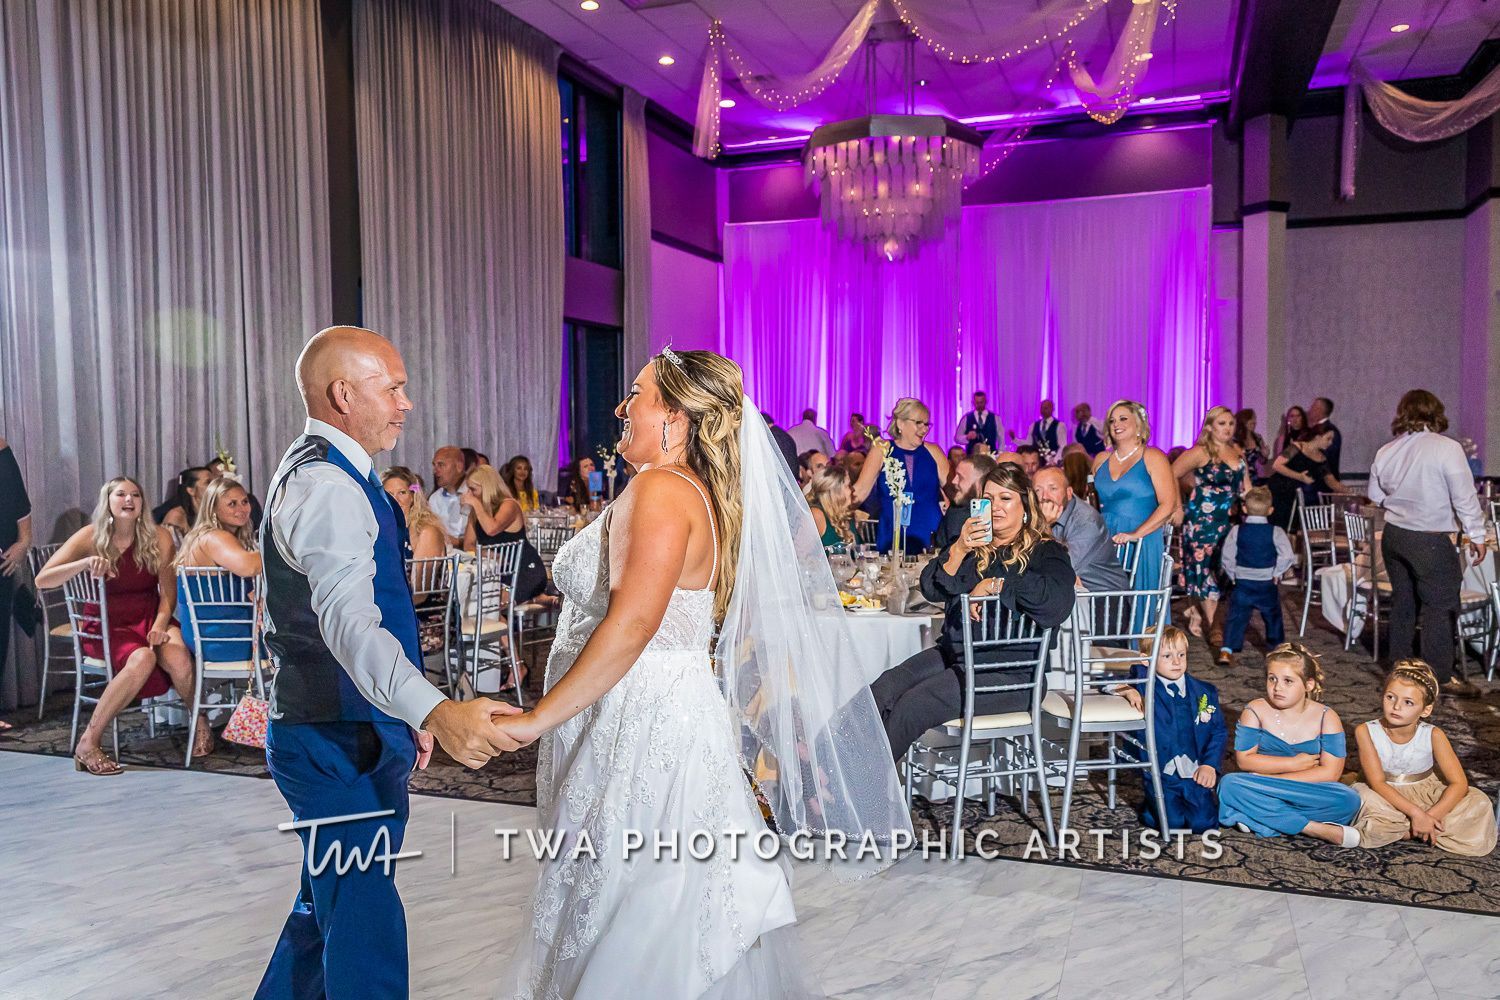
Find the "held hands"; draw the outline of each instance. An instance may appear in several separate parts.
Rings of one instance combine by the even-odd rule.
[[[428,731],[452,758],[470,769],[478,769],[499,753],[516,751],[535,738],[521,740],[495,724],[495,717],[520,714],[520,708],[483,697],[463,702],[448,700],[439,703],[424,721],[423,730]]]
[[[1411,838],[1415,840],[1421,840],[1432,844],[1435,835],[1444,832],[1443,822],[1425,811],[1419,811],[1411,819]]]

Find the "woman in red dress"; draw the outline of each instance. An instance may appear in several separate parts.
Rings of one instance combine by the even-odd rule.
[[[113,674],[75,747],[77,768],[98,775],[118,774],[124,769],[100,750],[103,734],[117,714],[138,698],[156,697],[174,686],[184,701],[191,705],[194,680],[193,660],[173,619],[176,593],[172,564],[175,551],[169,530],[155,524],[145,506],[140,486],[127,476],[111,480],[101,490],[92,521],[65,541],[35,578],[38,588],[56,588],[83,571],[104,578]],[[210,752],[212,737],[206,720],[200,719],[194,754]],[[100,641],[81,641],[85,656],[103,657]]]

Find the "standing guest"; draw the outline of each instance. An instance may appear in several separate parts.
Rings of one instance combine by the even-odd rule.
[[[1227,728],[1220,710],[1218,688],[1187,673],[1188,636],[1175,626],[1164,626],[1159,639],[1145,639],[1139,644],[1142,656],[1150,657],[1154,645],[1159,645],[1153,712],[1154,732],[1168,830],[1186,829],[1198,834],[1219,827],[1219,807],[1215,792],[1227,743]],[[1123,697],[1138,713],[1146,711],[1141,685],[1122,685],[1109,690]],[[1147,826],[1157,827],[1149,794],[1142,809],[1142,820]],[[1138,663],[1131,666],[1131,678],[1145,680],[1148,664]],[[1136,739],[1143,740],[1144,732],[1137,730]]]
[[[1078,403],[1073,409],[1072,413],[1074,424],[1072,435],[1075,443],[1082,447],[1091,461],[1107,448],[1105,431],[1103,426],[1097,419],[1093,418],[1090,403]]]
[[[1246,516],[1243,523],[1230,528],[1223,543],[1221,562],[1224,576],[1233,583],[1227,624],[1217,663],[1227,667],[1242,647],[1246,628],[1253,612],[1260,611],[1268,646],[1278,646],[1284,641],[1284,628],[1278,580],[1296,561],[1285,530],[1268,522],[1272,509],[1270,490],[1262,486],[1247,491],[1244,502]]]
[[[32,544],[31,506],[17,460],[7,441],[0,437],[0,670],[4,669],[7,659],[11,628],[12,608],[21,572],[27,563],[27,556]],[[11,729],[11,725],[0,719],[0,731]]]
[[[840,440],[839,451],[846,453],[867,453],[870,446],[869,440],[865,433],[865,421],[863,415],[859,413],[852,413],[850,417],[849,429]]]
[[[478,546],[519,542],[522,546],[522,554],[512,599],[519,603],[528,602],[544,590],[547,580],[545,564],[525,536],[526,519],[519,503],[509,492],[498,472],[490,466],[479,466],[470,472],[465,482],[466,489],[462,499],[471,516],[464,535],[465,551],[476,551]],[[524,670],[518,670],[517,684],[524,680]]]
[[[857,481],[863,469],[866,459],[866,453],[858,451],[846,451],[838,462],[848,474],[852,483]]]
[[[1288,408],[1284,415],[1273,446],[1275,454],[1280,454],[1295,441],[1302,431],[1306,430],[1308,425],[1306,411],[1300,406],[1294,405]]]
[[[1086,591],[1107,592],[1131,589],[1129,577],[1117,557],[1102,516],[1093,507],[1082,502],[1073,492],[1063,471],[1055,467],[1046,467],[1031,478],[1052,537],[1066,547],[1080,586]]]
[[[994,413],[987,408],[987,394],[983,391],[975,391],[972,396],[972,409],[961,418],[955,432],[955,442],[971,454],[979,443],[987,444],[992,452],[999,450],[999,443],[1005,434],[1004,428]]]
[[[1093,499],[1091,495],[1092,465],[1091,456],[1080,450],[1065,455],[1061,467],[1070,488],[1077,497],[1092,504]]]
[[[1449,427],[1442,402],[1431,392],[1415,388],[1402,396],[1391,429],[1396,438],[1379,449],[1372,464],[1368,489],[1371,499],[1386,511],[1381,546],[1391,588],[1390,613],[1390,650],[1394,657],[1409,657],[1415,653],[1415,629],[1421,621],[1420,657],[1432,667],[1445,693],[1467,696],[1475,693],[1473,686],[1453,674],[1454,640],[1464,566],[1450,534],[1457,528],[1467,537],[1475,565],[1486,555],[1485,521],[1462,445],[1441,433]]]
[[[1267,449],[1264,440],[1256,431],[1257,417],[1255,410],[1246,408],[1235,412],[1235,426],[1234,442],[1242,449],[1253,482],[1260,483],[1266,475],[1264,464],[1268,458]]]
[[[817,530],[824,548],[843,552],[854,547],[856,540],[853,530],[852,503],[853,496],[852,483],[846,471],[836,466],[822,468],[813,475],[805,490]]]
[[[175,567],[220,567],[247,581],[255,579],[262,571],[262,557],[256,550],[249,495],[238,482],[221,476],[210,483],[202,497],[199,516],[192,530],[184,537]],[[208,663],[245,663],[254,659],[251,639],[252,608],[205,603],[218,593],[220,588],[178,575],[176,584],[177,614],[186,648],[191,652],[198,653],[198,640],[203,639],[202,658]],[[194,757],[212,750],[212,736],[206,722],[200,721],[196,729]],[[241,601],[247,597],[251,585],[244,583],[234,596]],[[194,628],[195,614],[211,621],[200,620]]]
[[[795,441],[789,432],[777,425],[771,415],[763,411],[762,416],[766,422],[776,445],[794,478],[798,477],[799,467],[798,457],[799,450]]]
[[[95,775],[117,775],[124,769],[99,749],[104,733],[117,714],[138,698],[153,698],[174,687],[185,703],[192,704],[195,673],[192,660],[173,618],[176,591],[172,564],[175,553],[171,532],[155,523],[145,507],[140,485],[129,477],[116,477],[101,488],[91,523],[69,536],[35,577],[39,589],[56,588],[85,571],[104,580],[112,674],[74,750],[75,769]],[[212,738],[205,719],[200,719],[195,753],[210,751]],[[96,639],[80,640],[85,657],[103,658],[103,643]]]
[[[829,466],[829,458],[827,454],[816,450],[809,450],[799,455],[798,481],[801,486],[805,487],[817,473]]]
[[[1040,402],[1038,420],[1033,422],[1028,432],[1025,442],[1035,447],[1041,455],[1042,464],[1051,464],[1057,460],[1063,448],[1068,442],[1068,428],[1054,417],[1054,401],[1045,399]]]
[[[835,453],[834,442],[829,434],[816,423],[817,415],[815,410],[810,408],[803,411],[801,422],[788,431],[796,446],[799,455],[811,450],[815,450],[827,455]]]
[[[1342,442],[1342,433],[1330,420],[1334,407],[1333,402],[1326,397],[1316,397],[1307,414],[1310,427],[1317,431],[1328,430],[1333,434],[1332,443],[1325,449],[1325,453],[1328,467],[1333,476],[1338,477],[1342,474],[1340,461]]]
[[[1300,493],[1303,506],[1319,503],[1317,492],[1320,487],[1340,493],[1346,488],[1330,471],[1326,462],[1326,449],[1333,440],[1333,430],[1324,427],[1319,429],[1305,429],[1297,433],[1296,439],[1273,461],[1267,485],[1272,495],[1274,511],[1270,522],[1285,530],[1291,529],[1292,513]]]
[[[261,548],[265,563],[266,640],[277,668],[271,689],[266,755],[269,770],[295,821],[346,816],[333,833],[346,847],[380,845],[393,856],[401,851],[409,809],[408,782],[411,771],[427,767],[436,740],[457,762],[476,769],[497,754],[521,746],[495,726],[491,717],[520,710],[481,696],[461,703],[447,698],[423,677],[417,621],[402,558],[402,523],[376,479],[372,457],[395,446],[409,403],[403,362],[391,342],[367,330],[336,326],[311,338],[298,360],[297,379],[308,417],[304,433],[287,452],[269,487]],[[389,864],[329,864],[312,850],[316,827],[303,827],[302,883],[255,997],[406,997],[409,992],[406,919]]]
[[[1319,702],[1323,688],[1323,673],[1317,658],[1299,643],[1284,643],[1266,655],[1266,698],[1252,700],[1243,711],[1235,732],[1235,759],[1240,772],[1225,775],[1220,783],[1220,822],[1263,837],[1303,834],[1346,848],[1360,846],[1360,834],[1352,825],[1360,804],[1359,794],[1339,781],[1347,755],[1347,743],[1338,713]]]
[[[1229,529],[1233,503],[1251,485],[1242,450],[1233,441],[1235,422],[1233,413],[1225,406],[1214,406],[1205,415],[1197,443],[1173,463],[1172,474],[1180,478],[1192,474],[1195,485],[1187,503],[1183,533],[1183,580],[1189,602],[1187,630],[1195,636],[1205,637],[1214,622],[1220,595],[1219,575],[1219,553],[1222,542]]]
[[[950,467],[950,485],[952,481],[951,472],[957,465],[968,453],[965,449],[959,446],[955,446],[947,450],[947,455]]]
[[[1438,700],[1438,681],[1430,666],[1420,660],[1406,659],[1397,662],[1384,683],[1381,717],[1355,729],[1363,781],[1352,785],[1362,801],[1355,823],[1362,847],[1376,848],[1405,839],[1422,840],[1452,854],[1479,857],[1489,855],[1497,844],[1496,815],[1486,794],[1471,785],[1446,733],[1428,722]]]
[[[1018,467],[1005,463],[988,474],[980,484],[981,494],[991,500],[990,521],[972,518],[949,548],[928,563],[921,577],[921,590],[928,599],[945,605],[945,621],[937,646],[925,649],[882,674],[871,687],[894,757],[900,762],[913,742],[929,729],[964,713],[964,630],[970,626],[964,613],[964,596],[1000,596],[1000,603],[1012,613],[1021,612],[1042,628],[1056,628],[1073,612],[1075,573],[1064,546],[1049,537],[1037,495]],[[989,686],[1031,682],[1031,666],[1003,666],[1034,660],[1035,652],[1011,647],[980,654],[980,661],[990,668],[977,683]],[[975,693],[975,715],[1029,710],[1032,696],[1026,691]]]
[[[597,469],[593,458],[586,455],[575,459],[568,468],[566,497],[568,505],[580,513],[589,509],[592,501],[592,492],[588,479]]]
[[[511,458],[501,469],[501,476],[512,493],[520,503],[524,512],[528,514],[535,512],[540,508],[540,498],[534,482],[533,465],[526,455],[518,455]]]
[[[397,466],[385,470],[381,475],[382,488],[396,501],[404,516],[408,540],[406,558],[421,559],[441,557],[447,552],[444,528],[425,500],[421,479],[408,468]]]
[[[461,545],[468,519],[468,514],[461,501],[462,485],[465,475],[465,462],[463,450],[450,444],[437,449],[432,460],[434,487],[428,499],[428,505],[437,516],[447,537],[447,544],[454,547]]]
[[[932,541],[933,548],[939,550],[946,549],[958,536],[970,516],[969,507],[970,501],[980,496],[980,484],[999,464],[991,457],[982,455],[972,455],[964,458],[955,465],[951,481],[953,488],[952,502],[945,513],[943,520],[935,532]]]
[[[873,494],[880,499],[880,517],[877,533],[877,545],[880,552],[891,551],[895,535],[895,508],[883,466],[889,455],[905,466],[905,493],[912,498],[906,509],[909,520],[906,530],[906,551],[917,554],[930,545],[932,536],[942,520],[942,487],[948,476],[947,457],[938,446],[925,440],[931,425],[929,409],[919,400],[907,397],[899,400],[893,409],[887,429],[889,438],[876,441],[855,488],[855,503],[861,503]]]
[[[198,500],[209,483],[214,478],[208,467],[191,467],[181,471],[175,481],[172,493],[166,501],[152,510],[151,514],[155,523],[174,530],[178,538],[187,533],[197,519]]]
[[[1019,462],[1028,477],[1034,476],[1043,464],[1041,455],[1037,446],[1028,443],[1018,446],[1015,453],[1019,457]]]
[[[1074,573],[1079,574],[1079,585],[1086,591],[1129,591],[1130,578],[1115,555],[1115,547],[1104,524],[1104,517],[1074,494],[1062,469],[1050,466],[1031,478],[1052,536],[1066,546]]]
[[[1139,543],[1134,590],[1157,590],[1162,586],[1161,569],[1164,552],[1163,526],[1171,520],[1181,505],[1168,457],[1150,444],[1150,427],[1145,408],[1137,402],[1124,400],[1114,403],[1106,413],[1106,430],[1111,450],[1093,460],[1094,486],[1111,541],[1116,545]],[[1144,620],[1145,609],[1141,609],[1140,620]]]

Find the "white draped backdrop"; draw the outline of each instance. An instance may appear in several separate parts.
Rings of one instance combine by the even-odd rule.
[[[931,440],[947,444],[973,390],[984,389],[1008,428],[1024,433],[1042,398],[1054,399],[1065,422],[1073,403],[1088,401],[1098,417],[1113,400],[1132,397],[1148,407],[1157,444],[1192,443],[1210,399],[1210,190],[1204,188],[1094,199],[968,207],[943,243],[926,247],[916,258],[894,263],[868,259],[862,249],[829,236],[817,220],[729,225],[725,232],[723,348],[745,367],[748,393],[784,424],[797,422],[804,407],[814,407],[827,427],[841,430],[851,410],[883,423],[897,397],[915,395],[935,414]]]

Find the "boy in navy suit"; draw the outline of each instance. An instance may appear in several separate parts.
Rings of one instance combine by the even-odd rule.
[[[1224,574],[1234,582],[1222,644],[1217,660],[1218,665],[1232,665],[1234,654],[1241,650],[1252,613],[1258,610],[1262,617],[1268,649],[1284,642],[1283,616],[1277,580],[1296,562],[1288,536],[1283,529],[1268,522],[1273,506],[1270,491],[1265,487],[1255,487],[1246,493],[1244,499],[1246,515],[1244,523],[1230,528],[1221,548],[1221,564]]]
[[[1186,674],[1188,638],[1184,631],[1168,624],[1161,631],[1154,704],[1154,728],[1168,828],[1199,833],[1220,827],[1215,789],[1227,742],[1227,728],[1219,710],[1219,696],[1215,686]],[[1142,687],[1122,686],[1112,689],[1139,711],[1143,711]],[[1142,815],[1144,824],[1157,826],[1149,794]],[[1131,676],[1137,679],[1146,677],[1146,664],[1132,665]],[[1142,640],[1142,652],[1150,656],[1152,640]]]

